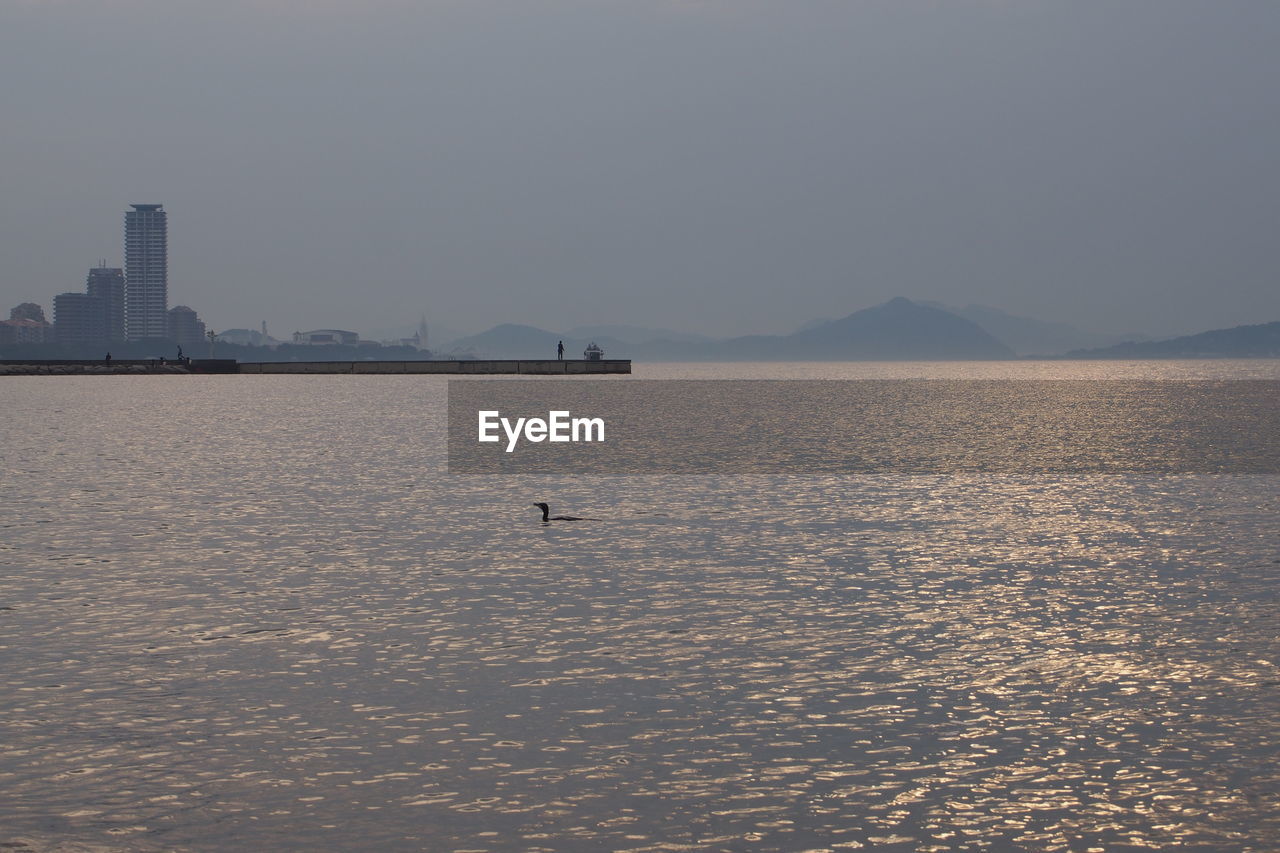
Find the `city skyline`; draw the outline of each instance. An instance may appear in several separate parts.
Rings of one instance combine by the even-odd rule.
[[[84,350],[88,348],[118,346],[125,343],[168,342],[187,348],[197,347],[205,341],[206,326],[195,311],[186,305],[168,306],[167,214],[160,203],[130,204],[131,210],[125,212],[124,267],[110,267],[104,258],[89,270],[83,291],[67,291],[56,294],[52,299],[53,321],[39,330],[24,327],[22,334],[28,342],[58,344]],[[24,304],[13,309],[15,316],[23,312]],[[15,330],[5,336],[17,339],[19,332]],[[27,304],[39,310],[38,303]],[[24,322],[31,322],[34,318],[24,317]]]
[[[1123,4],[824,2],[785,7],[749,2],[591,4],[546,0],[496,15],[472,4],[301,4],[262,0],[161,9],[153,0],[110,5],[70,0],[56,4],[10,3],[0,10],[0,61],[20,83],[0,93],[6,124],[6,208],[0,214],[1,292],[12,303],[65,290],[83,275],[84,260],[116,254],[117,235],[100,227],[122,201],[162,200],[183,222],[170,238],[172,301],[196,302],[215,328],[268,325],[284,331],[340,325],[376,333],[426,309],[436,324],[473,332],[507,321],[547,328],[618,322],[720,335],[789,331],[815,318],[840,316],[899,296],[956,305],[975,303],[1106,332],[1180,333],[1280,318],[1280,263],[1273,248],[1280,179],[1271,163],[1280,144],[1280,59],[1271,36],[1280,29],[1280,6],[1248,3],[1226,13],[1197,2],[1140,0]]]

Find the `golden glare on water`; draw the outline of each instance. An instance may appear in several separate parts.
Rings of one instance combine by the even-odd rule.
[[[0,581],[0,818],[5,842],[37,849],[720,850],[962,850],[1273,849],[1280,827],[1277,535],[1280,500],[1275,476],[450,477],[442,473],[443,382],[415,377],[40,378],[8,380]],[[533,500],[598,521],[541,525]]]

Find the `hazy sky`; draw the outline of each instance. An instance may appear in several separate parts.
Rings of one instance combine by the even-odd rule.
[[[1165,333],[1280,319],[1280,8],[1276,0],[1096,0],[581,0],[0,0],[0,309],[83,287],[86,270],[100,258],[122,265],[123,212],[130,202],[163,202],[170,215],[170,304],[190,304],[216,329],[268,322],[274,334],[333,325],[365,332],[428,320],[468,331],[516,321],[558,330],[585,323],[632,323],[722,334],[788,330],[814,317],[839,316],[898,295],[963,304],[974,302],[1105,330]]]

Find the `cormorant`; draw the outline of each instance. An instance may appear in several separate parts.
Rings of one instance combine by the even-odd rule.
[[[549,504],[540,502],[532,504],[542,510],[542,522],[557,521],[569,521],[592,520],[594,519],[570,516],[559,516],[549,517]]]

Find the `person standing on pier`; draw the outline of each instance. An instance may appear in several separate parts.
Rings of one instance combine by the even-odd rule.
[[[557,349],[557,360],[564,360],[564,347],[562,339],[558,344]]]

